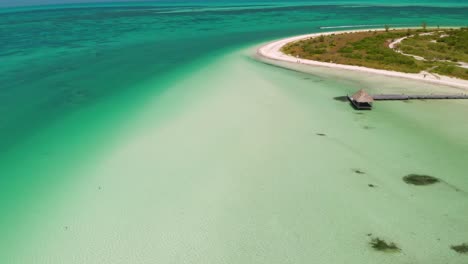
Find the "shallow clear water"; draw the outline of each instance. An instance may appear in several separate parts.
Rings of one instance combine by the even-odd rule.
[[[0,207],[3,213],[0,219],[0,261],[7,263],[149,263],[155,262],[226,263],[252,262],[271,263],[299,262],[338,263],[465,263],[467,257],[451,250],[449,246],[468,242],[467,176],[468,142],[467,103],[462,101],[438,102],[380,102],[372,112],[357,115],[347,104],[332,99],[363,87],[373,91],[404,91],[455,90],[416,82],[323,69],[296,69],[307,73],[287,70],[255,60],[255,47],[269,40],[297,34],[322,31],[329,27],[392,24],[412,27],[426,21],[433,26],[466,25],[468,9],[458,2],[444,6],[351,6],[291,4],[277,2],[266,7],[240,3],[200,6],[191,3],[88,7],[68,9],[10,11],[0,14],[0,148]],[[400,178],[409,173],[430,174],[444,181],[434,186],[417,187],[406,185]],[[397,243],[401,253],[378,253],[368,245],[373,236]]]

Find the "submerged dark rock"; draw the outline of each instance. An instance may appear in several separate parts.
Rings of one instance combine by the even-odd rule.
[[[464,243],[463,244],[457,245],[453,245],[452,244],[451,249],[461,254],[468,254],[468,244]]]
[[[373,238],[370,243],[373,249],[379,251],[392,253],[390,252],[399,252],[400,250],[400,249],[395,243],[391,242],[386,242],[385,240],[378,238]]]
[[[357,174],[365,174],[365,172],[359,169],[353,169],[353,172]]]
[[[403,181],[409,184],[420,186],[422,186],[434,184],[440,182],[440,180],[439,179],[428,175],[410,174],[403,177]]]

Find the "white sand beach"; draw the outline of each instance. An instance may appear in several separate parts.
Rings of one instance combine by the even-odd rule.
[[[433,74],[423,71],[417,74],[407,73],[370,68],[358,66],[339,64],[328,62],[323,62],[298,58],[285,54],[281,50],[282,47],[291,42],[297,41],[305,39],[318,37],[322,35],[326,35],[350,33],[369,31],[371,29],[362,29],[364,30],[340,31],[309,34],[291,37],[272,42],[262,46],[257,50],[257,54],[267,59],[278,60],[293,63],[299,63],[305,65],[325,67],[340,69],[377,74],[393,77],[410,79],[414,80],[418,80],[435,84],[444,85],[468,90],[468,81],[466,80]],[[384,29],[372,29],[377,31]]]

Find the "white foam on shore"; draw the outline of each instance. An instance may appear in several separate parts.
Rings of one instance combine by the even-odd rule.
[[[373,24],[375,25],[369,24],[365,24],[367,25],[351,25],[335,26],[323,26],[319,28],[322,29],[327,29],[344,28],[349,28],[366,27],[371,27],[384,26],[380,24]]]

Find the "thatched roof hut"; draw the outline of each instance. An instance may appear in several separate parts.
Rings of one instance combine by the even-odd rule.
[[[372,103],[374,100],[372,96],[371,96],[366,92],[362,89],[359,90],[359,91],[355,93],[352,97],[353,100],[360,103]]]
[[[372,108],[372,104],[374,100],[372,96],[370,95],[362,89],[361,89],[353,95],[352,96],[348,96],[348,98],[355,107],[360,110],[365,109],[370,109]]]

